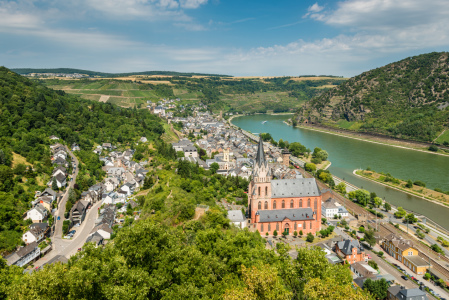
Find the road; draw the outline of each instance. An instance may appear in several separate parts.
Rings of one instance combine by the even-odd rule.
[[[76,163],[76,168],[74,174],[72,174],[72,181],[69,181],[69,184],[63,197],[58,206],[58,209],[55,214],[55,230],[52,239],[53,244],[55,244],[55,239],[61,239],[63,234],[62,229],[63,224],[66,205],[70,188],[73,188],[78,174],[79,168],[79,162],[75,155],[68,149],[67,149],[69,154],[74,161],[75,165]],[[60,220],[58,222],[58,218],[59,216]]]
[[[59,204],[58,209],[55,214],[55,231],[52,238],[52,251],[34,263],[34,267],[40,267],[56,256],[61,255],[68,258],[77,252],[78,248],[82,248],[87,238],[94,227],[96,218],[98,214],[98,210],[101,205],[101,201],[93,205],[87,212],[84,220],[80,227],[75,227],[76,232],[72,240],[62,239],[62,228],[66,204],[68,197],[69,188],[73,188],[78,174],[79,166],[79,161],[69,149],[68,152],[73,159],[76,165],[76,169],[68,186],[65,194]],[[59,221],[57,221],[57,216],[61,217]]]

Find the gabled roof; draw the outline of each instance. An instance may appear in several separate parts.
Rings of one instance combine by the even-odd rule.
[[[293,197],[305,197],[320,196],[321,192],[314,178],[296,178],[292,179],[284,179],[272,180],[271,183],[272,198]]]
[[[47,193],[52,196],[56,197],[56,195],[57,193],[53,190],[50,188],[48,188],[44,190],[41,194],[42,195],[45,193]]]
[[[232,222],[244,222],[245,220],[245,219],[241,210],[229,210],[227,213],[227,215],[228,219]]]
[[[63,174],[59,173],[55,176],[55,178],[58,182],[63,183],[66,179],[66,178]]]
[[[351,255],[352,253],[352,249],[355,248],[357,249],[357,253],[361,253],[362,250],[358,241],[356,240],[345,240],[337,243],[337,246],[343,254],[347,255]]]
[[[288,219],[292,221],[301,221],[314,220],[313,212],[311,208],[299,208],[295,209],[288,209],[266,210],[259,210],[255,213],[259,215],[259,222],[272,222],[281,221],[285,219]]]

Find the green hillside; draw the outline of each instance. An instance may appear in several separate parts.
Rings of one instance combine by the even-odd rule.
[[[302,106],[304,102],[344,82],[345,78],[333,77],[315,77],[309,76],[301,78],[286,77],[268,78],[222,78],[218,77],[194,78],[175,76],[173,77],[137,77],[133,80],[103,79],[60,80],[56,79],[40,80],[40,82],[54,89],[61,89],[68,93],[76,94],[83,98],[98,101],[104,101],[126,107],[144,107],[148,100],[155,102],[163,98],[179,97],[189,103],[204,102],[212,111],[247,112],[255,112],[264,113],[268,111],[281,112],[293,111]]]
[[[51,173],[52,169],[49,147],[51,143],[48,136],[56,135],[68,144],[78,143],[83,150],[90,150],[81,152],[91,153],[93,145],[105,142],[120,143],[124,144],[136,142],[141,136],[146,136],[149,140],[159,138],[164,131],[160,119],[146,111],[140,110],[125,109],[109,103],[101,103],[84,100],[60,91],[55,91],[23,77],[1,66],[0,71],[0,229],[0,253],[11,252],[19,243],[26,222],[22,220],[22,215],[30,206],[30,201],[34,200],[34,192],[45,188],[45,180]],[[101,174],[88,167],[91,172],[90,176],[100,180]],[[26,165],[32,165],[32,169]]]
[[[327,125],[358,131],[379,133],[395,137],[424,141],[432,141],[448,126],[449,112],[447,108],[449,104],[449,56],[447,52],[437,53],[433,52],[405,59],[361,74],[348,80],[337,88],[326,92],[310,101],[297,112],[297,120],[301,123],[306,120]]]

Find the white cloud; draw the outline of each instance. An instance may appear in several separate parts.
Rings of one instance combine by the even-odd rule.
[[[206,4],[209,1],[207,0],[180,0],[181,7],[189,9],[195,9],[202,5]]]
[[[324,6],[317,5],[319,4],[317,3],[314,4],[308,8],[308,11],[311,12],[316,13],[322,11],[324,8]]]

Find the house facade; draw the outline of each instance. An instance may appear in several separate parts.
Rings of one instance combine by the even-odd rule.
[[[384,250],[394,258],[402,263],[406,266],[416,274],[421,275],[425,274],[427,270],[431,265],[426,261],[419,256],[419,251],[415,248],[410,240],[406,240],[393,234],[391,234],[386,237],[382,243]]]
[[[33,242],[28,245],[19,249],[19,250],[12,254],[6,257],[5,258],[9,266],[14,265],[21,267],[22,267],[35,260],[39,258],[40,254],[40,249],[38,246],[37,242]]]
[[[271,171],[265,158],[263,143],[260,138],[252,176],[252,180],[249,185],[248,194],[248,213],[254,228],[258,230],[261,234],[272,234],[275,230],[280,234],[284,232],[288,235],[292,235],[296,231],[301,231],[305,234],[310,233],[314,234],[321,229],[321,193],[314,178],[272,179]]]
[[[366,261],[367,259],[365,255],[364,249],[359,243],[357,240],[342,240],[344,241],[337,242],[335,245],[335,250],[334,250],[337,254],[339,256],[345,261],[350,264]]]

